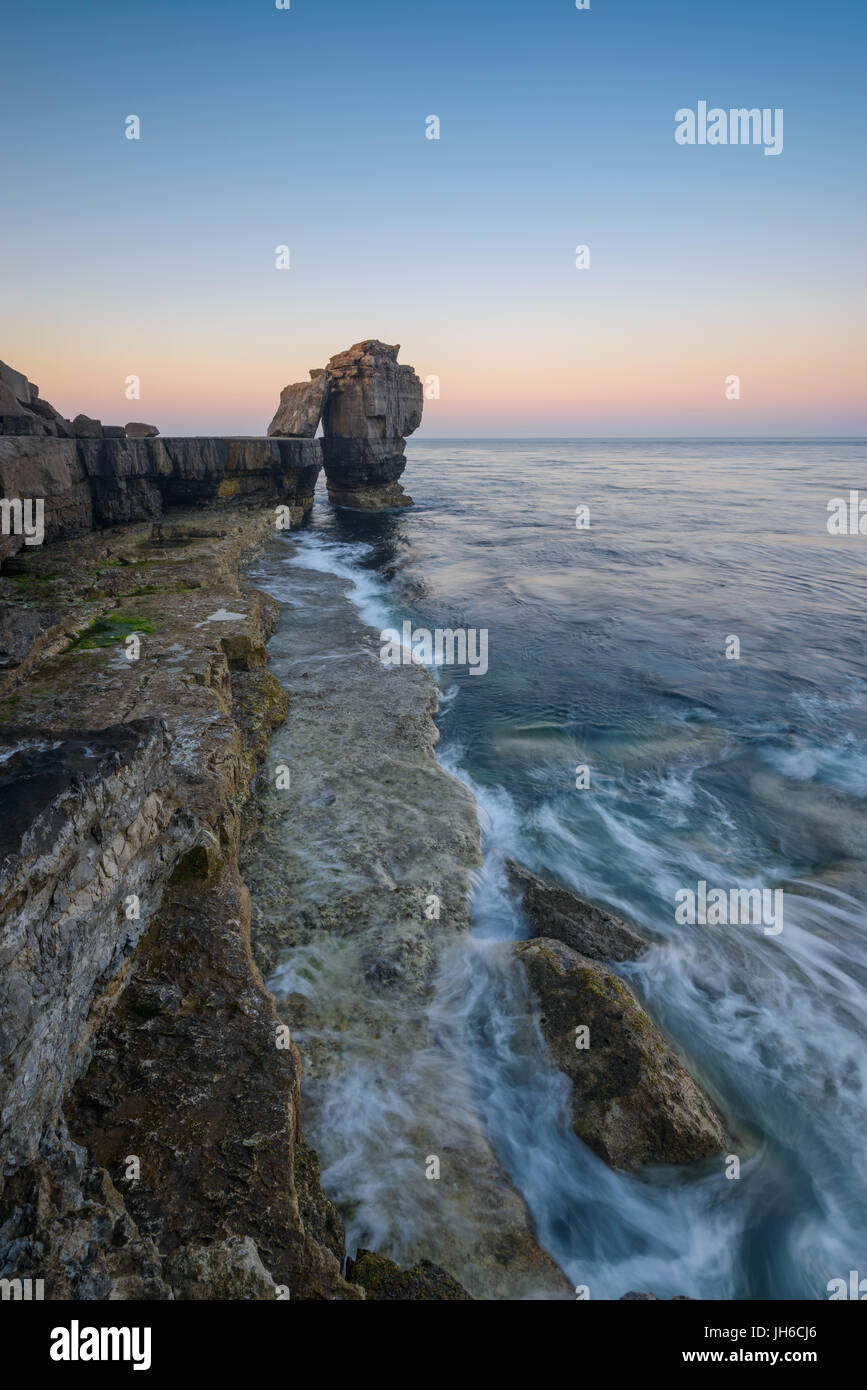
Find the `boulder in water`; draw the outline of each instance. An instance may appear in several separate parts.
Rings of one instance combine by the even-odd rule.
[[[572,1122],[575,1133],[612,1167],[628,1169],[651,1163],[687,1163],[721,1152],[726,1142],[725,1130],[718,1112],[672,1051],[626,984],[605,966],[578,954],[560,941],[545,938],[517,943],[514,949],[540,1005],[539,1023],[555,1064],[572,1082]],[[584,1025],[589,1031],[584,1048],[577,1030]]]
[[[637,958],[647,949],[646,944],[623,919],[604,909],[587,902],[571,892],[557,885],[548,884],[514,861],[506,860],[510,881],[521,892],[523,909],[536,935],[555,939],[592,959],[622,961]]]

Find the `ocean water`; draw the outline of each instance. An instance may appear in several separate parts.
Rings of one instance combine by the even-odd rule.
[[[475,792],[482,814],[485,862],[472,891],[477,966],[441,988],[460,1029],[488,1136],[530,1211],[540,1239],[574,1284],[588,1284],[593,1298],[616,1298],[630,1288],[709,1299],[825,1298],[827,1281],[867,1267],[867,909],[867,635],[867,536],[830,536],[827,502],[867,483],[865,441],[473,441],[410,441],[405,486],[417,502],[413,509],[368,516],[317,502],[308,524],[291,538],[293,564],[340,574],[363,617],[376,629],[410,619],[415,627],[487,629],[488,671],[441,666],[440,757]],[[623,913],[653,942],[643,959],[619,969],[728,1119],[741,1177],[727,1180],[722,1160],[626,1175],[608,1169],[570,1133],[563,1080],[529,1042],[519,978],[486,965],[486,944],[529,934],[504,879],[508,855]],[[701,881],[711,886],[783,889],[784,930],[771,936],[759,925],[678,925],[674,894]],[[328,1187],[328,1136],[313,1135],[324,1151],[323,1182]],[[589,528],[576,528],[576,507],[589,507]],[[589,768],[589,786],[576,787],[577,768]]]

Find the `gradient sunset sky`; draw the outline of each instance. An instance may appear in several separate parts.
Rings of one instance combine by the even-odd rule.
[[[28,375],[64,414],[154,422],[164,434],[264,433],[283,386],[365,336],[401,343],[401,360],[441,380],[441,399],[426,403],[423,433],[435,436],[865,435],[865,5],[859,0],[671,0],[596,0],[583,12],[570,0],[293,0],[285,12],[269,0],[149,0],[145,3],[14,3],[4,13],[1,358]],[[683,147],[674,143],[675,110],[708,106],[784,108],[784,153],[767,158],[760,147]],[[141,377],[141,401],[124,399],[125,378]],[[740,376],[741,400],[725,400],[725,377]],[[575,269],[577,244],[590,245],[590,270]],[[141,140],[124,138],[129,114],[141,117]],[[425,139],[425,119],[440,116],[441,140]],[[279,244],[291,248],[291,270],[274,268]]]

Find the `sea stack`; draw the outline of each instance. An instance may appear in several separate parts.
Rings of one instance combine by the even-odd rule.
[[[310,371],[311,381],[289,385],[281,393],[280,406],[268,429],[269,436],[313,436],[321,419],[323,430],[323,459],[329,498],[337,505],[370,510],[412,505],[412,498],[407,495],[398,481],[405,467],[406,436],[418,428],[422,418],[423,394],[421,381],[411,366],[397,364],[399,345],[389,345],[370,338],[332,357],[324,371]]]

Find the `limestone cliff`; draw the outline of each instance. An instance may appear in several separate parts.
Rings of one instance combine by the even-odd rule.
[[[322,461],[320,441],[309,438],[161,438],[150,425],[107,426],[81,415],[71,422],[33,394],[38,390],[22,375],[0,362],[0,493],[6,501],[39,500],[44,508],[44,541],[54,542],[112,525],[160,519],[172,507],[206,506],[210,507],[284,505],[295,523],[310,507]],[[5,517],[0,540],[0,561],[29,545],[20,525],[7,524]]]

